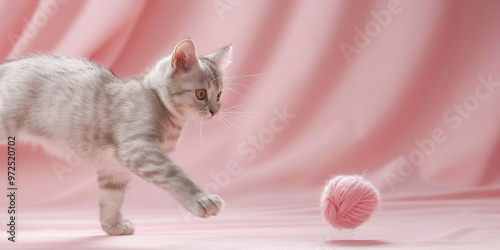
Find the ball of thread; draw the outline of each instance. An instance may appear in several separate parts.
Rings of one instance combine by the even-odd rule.
[[[363,177],[355,175],[345,176],[340,175],[331,179],[325,187],[321,199],[321,209],[323,217],[334,227],[340,229],[353,229],[359,226],[368,220],[378,206],[379,202],[379,193],[375,186],[365,179]]]

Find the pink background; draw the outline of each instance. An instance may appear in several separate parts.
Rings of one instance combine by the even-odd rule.
[[[0,58],[5,59],[45,52],[89,57],[108,66],[119,76],[137,75],[171,52],[178,41],[188,37],[196,41],[198,53],[205,54],[232,42],[234,51],[230,76],[255,75],[234,80],[224,93],[225,120],[214,119],[201,125],[197,122],[189,123],[180,147],[170,156],[201,186],[222,196],[228,204],[220,216],[206,220],[188,216],[169,195],[134,176],[122,212],[136,224],[136,236],[106,237],[99,227],[95,168],[88,166],[75,166],[48,157],[39,149],[18,145],[18,243],[11,244],[1,232],[1,247],[94,248],[194,248],[323,248],[352,246],[377,247],[454,247],[478,248],[499,246],[500,228],[500,1],[321,1],[158,1],[117,0],[95,1],[4,1],[0,2]],[[367,223],[353,231],[335,231],[319,216],[318,203],[322,185],[335,174],[362,174],[378,187],[382,196],[382,206]],[[296,116],[283,124],[275,112],[284,110]],[[6,147],[1,147],[0,162],[6,162]],[[250,146],[249,136],[257,138],[258,146]],[[6,182],[6,168],[0,174],[1,184]],[[2,197],[0,207],[7,207],[7,197]],[[2,210],[1,223],[7,221],[7,213]],[[493,81],[488,88],[481,79]],[[343,54],[347,45],[352,53]]]

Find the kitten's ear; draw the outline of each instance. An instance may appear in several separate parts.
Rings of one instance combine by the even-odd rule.
[[[232,45],[230,44],[208,55],[209,58],[216,62],[217,66],[220,70],[224,72],[228,67],[231,63],[232,59]]]
[[[172,55],[171,65],[175,70],[177,72],[181,71],[182,72],[187,72],[192,68],[199,65],[199,63],[194,42],[190,38],[182,41],[177,44]]]

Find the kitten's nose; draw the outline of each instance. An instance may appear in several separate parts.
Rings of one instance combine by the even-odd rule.
[[[215,111],[210,110],[211,115],[213,116],[217,113],[216,109]]]

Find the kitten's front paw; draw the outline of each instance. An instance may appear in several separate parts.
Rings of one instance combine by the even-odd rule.
[[[222,209],[224,205],[223,201],[219,196],[215,195],[205,195],[201,197],[200,197],[191,209],[190,209],[193,214],[199,217],[206,218],[217,215]]]
[[[121,220],[120,223],[117,224],[113,226],[106,225],[102,224],[102,227],[104,231],[110,235],[129,235],[133,234],[134,230],[134,226],[130,221],[126,220]]]

